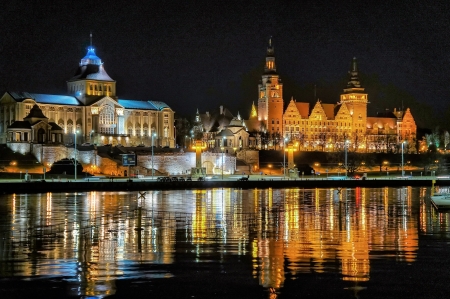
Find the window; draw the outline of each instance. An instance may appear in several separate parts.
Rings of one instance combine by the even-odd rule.
[[[114,108],[108,105],[106,105],[101,109],[100,114],[99,120],[100,124],[114,124],[114,112],[115,114]]]

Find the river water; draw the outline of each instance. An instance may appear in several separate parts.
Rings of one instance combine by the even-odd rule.
[[[21,194],[0,196],[0,298],[286,298],[446,298],[450,290],[450,218],[448,213],[438,213],[430,203],[429,188],[399,188],[309,189],[220,189],[172,191]]]

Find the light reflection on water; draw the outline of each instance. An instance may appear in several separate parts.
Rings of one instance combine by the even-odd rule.
[[[353,189],[274,189],[256,190],[222,189],[177,191],[119,192],[111,193],[95,192],[71,194],[8,195],[0,198],[0,277],[18,277],[29,279],[62,277],[73,285],[72,295],[105,297],[116,292],[116,280],[125,279],[148,280],[173,277],[172,273],[164,268],[152,269],[140,265],[171,265],[183,259],[191,263],[225,262],[225,256],[249,256],[251,264],[246,265],[260,285],[282,293],[285,281],[306,273],[336,273],[341,280],[362,283],[370,281],[371,259],[393,259],[397,262],[414,263],[417,257],[419,234],[436,234],[447,239],[450,218],[447,214],[437,213],[430,205],[426,188],[357,188]]]

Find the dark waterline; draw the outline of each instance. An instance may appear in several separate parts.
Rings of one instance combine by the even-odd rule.
[[[32,298],[325,298],[443,298],[450,290],[448,285],[450,254],[447,249],[449,240],[449,214],[437,212],[429,203],[429,188],[396,188],[310,189],[271,189],[259,190],[221,189],[176,191],[116,192],[57,193],[23,195],[5,195],[0,198],[0,298],[26,298],[32,292]]]

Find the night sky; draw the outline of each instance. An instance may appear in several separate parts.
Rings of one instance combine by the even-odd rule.
[[[410,107],[419,126],[432,128],[437,125],[450,129],[448,99],[450,92],[449,49],[450,1],[401,1],[397,4],[382,0],[377,4],[368,4],[363,1],[137,1],[141,6],[130,5],[134,1],[29,1],[3,1],[0,5],[0,92],[13,91],[57,94],[66,93],[66,81],[72,77],[89,44],[89,32],[93,33],[93,44],[109,75],[117,81],[117,94],[121,99],[158,100],[168,103],[176,112],[186,116],[194,115],[197,108],[202,112],[211,111],[222,105],[247,119],[253,101],[257,101],[257,85],[262,73],[268,39],[273,36],[277,68],[284,85],[284,99],[286,104],[292,96],[299,101],[315,102],[314,87],[318,98],[327,103],[336,103],[345,85],[352,58],[357,57],[363,85],[369,94],[369,116],[388,108]]]

